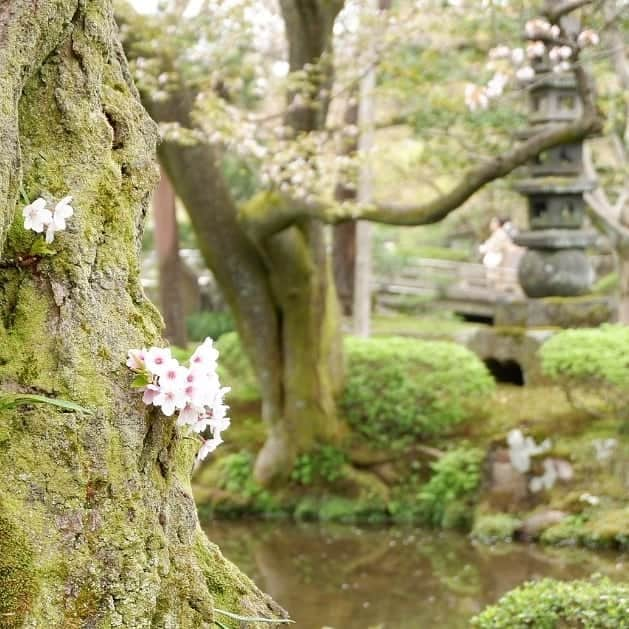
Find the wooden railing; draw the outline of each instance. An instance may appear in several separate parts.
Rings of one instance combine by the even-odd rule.
[[[395,307],[406,298],[414,296],[439,301],[456,303],[464,314],[478,314],[482,316],[491,316],[495,302],[500,299],[521,297],[522,293],[517,278],[517,270],[512,267],[500,267],[489,270],[481,264],[434,259],[415,259],[401,270],[391,274],[376,276],[372,285],[378,303],[382,306]]]

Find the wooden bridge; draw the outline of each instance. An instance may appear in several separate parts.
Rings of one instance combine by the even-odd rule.
[[[458,314],[471,319],[493,319],[495,304],[506,300],[521,299],[523,295],[517,279],[517,270],[513,267],[501,267],[489,270],[481,264],[434,259],[414,259],[395,273],[375,277],[372,286],[375,300],[377,305],[386,309],[398,309],[405,306],[410,307],[414,297],[419,301],[434,301]]]
[[[516,269],[511,267],[497,268],[489,272],[482,264],[438,259],[415,258],[405,264],[403,268],[393,273],[376,275],[372,283],[372,289],[376,305],[383,309],[399,310],[405,307],[412,311],[413,300],[417,306],[422,302],[434,302],[456,313],[474,320],[488,320],[493,318],[495,303],[523,297],[517,278]],[[180,250],[181,257],[197,276],[201,292],[215,284],[212,275],[206,268],[198,250]],[[151,253],[144,261],[142,279],[145,289],[155,290],[158,283],[157,262],[155,254]]]

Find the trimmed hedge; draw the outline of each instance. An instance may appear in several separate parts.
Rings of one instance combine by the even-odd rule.
[[[469,350],[452,342],[423,340],[395,337],[379,337],[367,339],[347,337],[344,344],[347,364],[345,387],[339,398],[339,407],[352,428],[372,440],[388,445],[396,441],[443,434],[451,427],[474,417],[485,397],[493,391],[495,384],[484,364]],[[260,398],[259,387],[249,361],[235,332],[222,335],[215,345],[220,352],[219,373],[222,382],[233,387],[231,399],[250,400]]]
[[[629,585],[616,583],[607,578],[593,577],[588,580],[562,582],[547,578],[540,581],[527,583],[507,593],[494,605],[488,607],[471,621],[472,626],[488,629],[558,629],[566,627],[577,627],[585,629],[629,629]]]
[[[452,427],[473,417],[484,398],[494,390],[495,384],[485,365],[469,350],[452,342],[423,340],[397,337],[363,339],[350,337],[345,340],[347,367],[345,387],[340,399],[340,407],[352,428],[371,440],[389,445],[393,442],[442,434]]]
[[[612,412],[621,416],[626,415],[629,402],[629,326],[607,324],[598,328],[565,330],[555,335],[541,347],[540,352],[542,372],[554,382],[563,388],[573,404],[598,413]]]

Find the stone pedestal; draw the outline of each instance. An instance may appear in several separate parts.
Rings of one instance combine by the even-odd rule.
[[[528,249],[520,261],[518,272],[518,279],[526,295],[533,298],[552,296],[566,297],[583,295],[588,292],[594,280],[594,272],[584,248],[594,243],[596,233],[575,229],[545,229],[521,233],[515,239],[517,244]]]

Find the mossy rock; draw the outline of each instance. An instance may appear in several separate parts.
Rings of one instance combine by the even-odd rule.
[[[319,519],[319,515],[321,508],[321,499],[317,496],[304,496],[296,505],[294,513],[294,518],[299,521],[316,521]]]
[[[523,522],[520,519],[511,515],[503,513],[484,514],[476,518],[471,534],[472,538],[484,543],[490,544],[498,542],[509,542],[513,540],[516,532]]]
[[[339,497],[329,497],[321,501],[319,509],[319,519],[323,521],[352,522],[382,522],[388,520],[388,515],[386,505],[377,501],[355,500]]]
[[[547,529],[541,536],[542,543],[553,545],[579,545],[595,549],[629,549],[629,508],[594,511],[586,515],[575,515],[567,517],[564,521]]]
[[[584,542],[586,545],[598,548],[621,548],[625,549],[629,548],[629,507],[610,510],[599,512],[585,523],[584,530]]]

